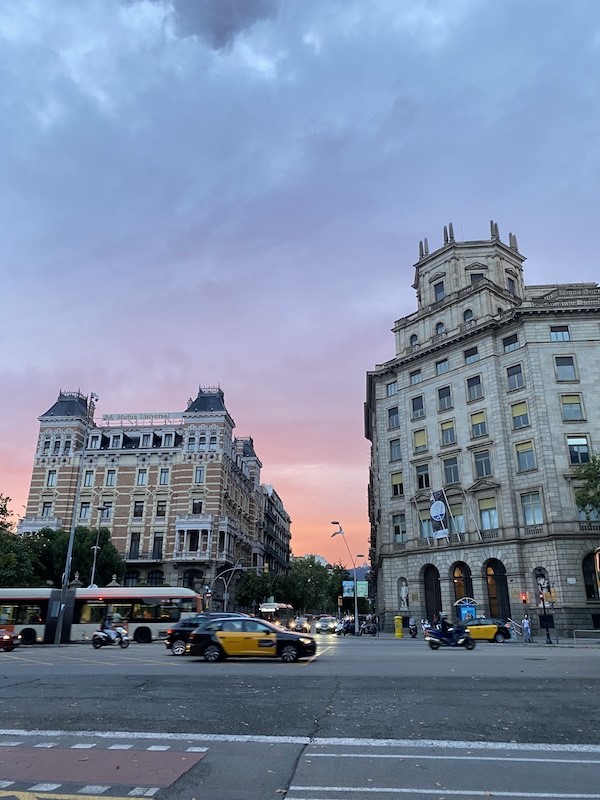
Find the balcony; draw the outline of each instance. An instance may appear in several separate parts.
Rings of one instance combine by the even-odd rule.
[[[43,529],[49,528],[53,530],[58,530],[62,528],[62,519],[55,516],[36,516],[32,515],[23,517],[17,524],[17,534],[21,535],[26,534],[36,533]]]
[[[175,548],[173,552],[173,560],[177,561],[206,562],[210,561],[210,550],[199,550],[179,549]]]
[[[154,562],[158,563],[163,561],[163,556],[162,552],[158,553],[139,553],[131,552],[127,555],[126,560],[128,564],[135,562]]]
[[[211,530],[212,524],[213,516],[209,514],[187,514],[187,515],[176,516],[175,524],[178,529],[189,528],[201,528]]]

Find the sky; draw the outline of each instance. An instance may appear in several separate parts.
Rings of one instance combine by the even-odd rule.
[[[60,389],[99,394],[98,414],[182,410],[201,386],[221,386],[238,436],[251,435],[263,465],[262,482],[274,485],[291,517],[293,554],[318,553],[335,562],[349,560],[342,537],[331,538],[333,519],[341,522],[351,554],[368,553],[367,495],[369,450],[363,426],[366,372],[394,356],[393,321],[417,310],[413,281],[419,241],[427,236],[431,251],[442,245],[443,226],[452,221],[457,240],[489,239],[489,219],[497,220],[503,242],[513,232],[525,257],[526,284],[599,280],[598,251],[592,236],[600,219],[600,2],[593,0],[83,0],[0,0],[0,247],[2,278],[0,338],[0,493],[10,496],[15,519],[24,513],[40,416],[53,404]]]

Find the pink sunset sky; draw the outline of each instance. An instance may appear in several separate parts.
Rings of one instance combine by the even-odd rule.
[[[24,512],[40,415],[53,404],[60,388],[99,394],[97,421],[105,413],[183,410],[199,386],[221,386],[238,435],[251,435],[263,464],[262,480],[275,486],[291,516],[293,554],[316,553],[349,563],[342,538],[331,538],[331,520],[341,520],[352,553],[368,553],[367,496],[369,445],[362,434],[366,371],[394,356],[393,321],[417,309],[413,281],[419,240],[427,237],[432,250],[442,245],[442,226],[452,221],[457,240],[489,238],[489,219],[498,221],[502,240],[515,233],[524,256],[527,284],[599,280],[595,233],[600,214],[600,4],[595,0],[502,0],[133,0],[24,0],[1,5],[0,44],[2,302],[0,372],[0,492],[11,497],[15,519]]]

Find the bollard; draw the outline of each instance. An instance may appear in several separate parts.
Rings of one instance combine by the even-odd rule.
[[[403,638],[403,616],[394,616],[395,630],[395,638]]]

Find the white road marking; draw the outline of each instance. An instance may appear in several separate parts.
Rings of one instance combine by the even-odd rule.
[[[49,792],[54,791],[63,784],[57,783],[39,783],[29,787],[28,791],[33,792]]]
[[[159,787],[153,788],[136,787],[128,793],[128,796],[137,797],[151,797],[159,791]]]
[[[101,794],[107,791],[111,788],[110,785],[86,785],[77,791],[77,794],[88,795],[94,795]]]
[[[4,781],[0,781],[0,789],[6,789],[13,785],[16,782],[12,781],[2,780]]]
[[[95,747],[95,743],[77,743],[79,744],[72,745],[71,749],[91,749]]]
[[[295,791],[329,793],[358,793],[375,795],[380,794],[393,794],[434,795],[438,797],[457,796],[470,798],[475,797],[482,797],[531,798],[535,800],[600,800],[600,794],[532,792],[485,790],[450,790],[445,788],[427,789],[422,789],[398,787],[374,788],[370,787],[334,787],[312,786],[290,786],[288,793]],[[289,800],[321,800],[320,798],[298,796]]]
[[[584,759],[566,759],[531,757],[515,757],[481,756],[471,754],[463,755],[426,755],[414,753],[392,754],[343,753],[336,752],[326,753],[316,753],[311,751],[304,756],[308,760],[315,758],[347,758],[358,759],[363,758],[372,760],[377,759],[395,759],[404,760],[408,759],[427,760],[486,761],[505,762],[512,763],[517,762],[585,764],[596,765],[600,764],[600,760]]]
[[[36,748],[52,748],[57,746],[58,745],[54,742],[45,742],[41,743],[38,743],[33,746]]]
[[[109,745],[108,749],[115,750],[127,750],[132,748],[134,746],[131,744],[114,744],[110,746]]]

